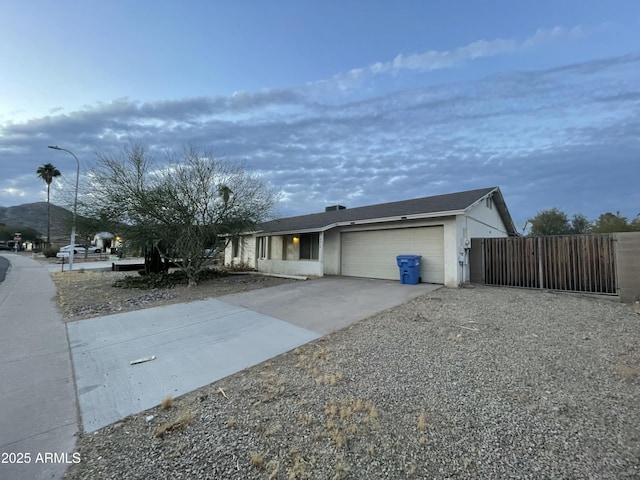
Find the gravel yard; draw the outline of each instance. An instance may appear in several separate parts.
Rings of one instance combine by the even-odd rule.
[[[203,281],[197,286],[176,285],[172,288],[159,288],[146,290],[112,287],[115,281],[126,276],[138,276],[138,272],[105,272],[80,269],[74,272],[54,273],[50,274],[57,288],[56,300],[65,321],[72,321],[164,305],[202,300],[238,292],[280,285],[294,281],[289,279],[257,275],[232,274],[224,277]]]
[[[481,287],[464,289],[441,289],[357,323],[353,326],[174,400],[170,408],[146,411],[77,440],[82,462],[69,468],[67,479],[300,479],[456,478],[481,479],[570,478],[602,479],[640,478],[640,319],[628,306],[608,300],[545,292],[500,288]]]

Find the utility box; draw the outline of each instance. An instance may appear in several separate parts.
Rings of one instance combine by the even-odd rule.
[[[400,283],[414,285],[419,284],[421,280],[420,275],[420,269],[421,255],[398,255],[396,258],[399,269]]]

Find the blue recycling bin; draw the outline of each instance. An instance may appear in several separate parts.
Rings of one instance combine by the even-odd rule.
[[[399,268],[400,282],[402,284],[406,284],[415,285],[420,283],[420,267],[421,255],[397,255],[397,264]]]

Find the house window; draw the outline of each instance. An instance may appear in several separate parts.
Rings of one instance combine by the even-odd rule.
[[[492,209],[492,202],[491,197],[487,197],[485,201],[486,201],[486,206],[488,209]]]
[[[300,234],[300,259],[319,260],[319,233],[311,233],[309,234]]]
[[[232,256],[233,258],[241,256],[240,255],[240,239],[237,237],[232,239]]]
[[[266,259],[268,256],[268,241],[269,237],[258,237],[257,240],[257,255],[259,259]]]

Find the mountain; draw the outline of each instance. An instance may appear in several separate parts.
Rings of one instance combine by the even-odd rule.
[[[0,207],[0,223],[18,228],[23,226],[30,227],[41,232],[42,236],[46,236],[47,228],[47,202],[36,202],[8,207]],[[51,235],[52,239],[56,237],[64,237],[69,235],[72,218],[72,213],[64,208],[51,204]]]

